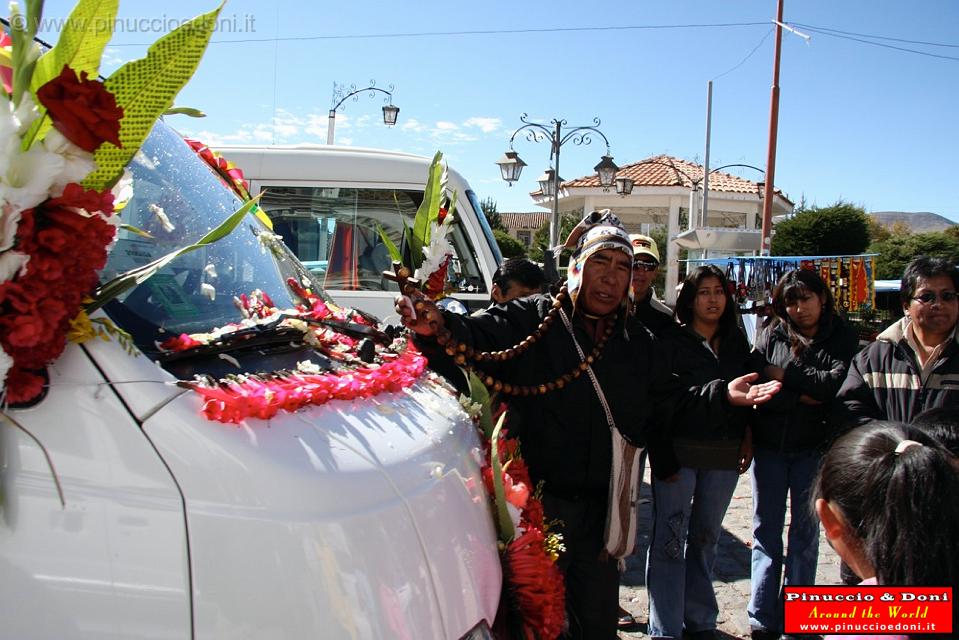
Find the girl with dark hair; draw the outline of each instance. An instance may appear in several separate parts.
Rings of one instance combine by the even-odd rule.
[[[751,457],[746,418],[753,412],[746,408],[702,409],[679,414],[648,449],[653,476],[653,528],[647,557],[646,582],[649,604],[648,634],[652,638],[715,638],[718,607],[712,585],[712,570],[722,523],[740,474],[748,468]],[[662,339],[673,360],[673,372],[683,388],[694,394],[706,394],[710,388],[749,372],[749,347],[744,334],[737,326],[735,308],[724,273],[712,265],[696,268],[685,280],[674,312],[682,327]]]
[[[959,476],[956,461],[941,444],[916,427],[898,423],[876,421],[852,431],[838,439],[825,456],[812,493],[812,505],[822,523],[827,538],[840,556],[863,580],[863,584],[926,586],[952,586],[955,592],[959,586]],[[908,636],[827,636],[847,640],[861,638],[904,639]],[[913,638],[934,638],[924,633]]]
[[[773,291],[771,319],[755,345],[752,365],[768,379],[782,381],[782,390],[771,402],[758,409],[753,434],[755,449],[751,474],[753,497],[753,537],[751,555],[751,595],[747,611],[754,639],[778,639],[782,631],[781,581],[784,567],[783,538],[787,495],[791,496],[791,518],[788,534],[788,555],[785,560],[785,585],[810,585],[815,583],[819,540],[818,525],[808,508],[808,497],[823,449],[834,434],[831,419],[831,404],[845,377],[849,363],[858,349],[858,335],[836,315],[832,294],[817,273],[807,270],[793,270],[781,277]]]

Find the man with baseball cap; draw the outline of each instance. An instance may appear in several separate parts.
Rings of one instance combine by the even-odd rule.
[[[633,251],[632,276],[632,288],[634,303],[634,314],[656,337],[662,337],[664,331],[668,331],[676,326],[671,309],[655,298],[652,284],[656,277],[660,261],[657,243],[650,236],[639,234],[630,234],[629,238]]]

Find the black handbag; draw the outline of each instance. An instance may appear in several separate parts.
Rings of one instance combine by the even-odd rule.
[[[740,452],[743,438],[722,438],[709,440],[705,439],[686,437],[673,437],[672,444],[675,455],[681,466],[694,469],[715,470],[739,470]]]

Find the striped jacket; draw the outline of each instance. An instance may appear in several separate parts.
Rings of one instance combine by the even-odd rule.
[[[905,330],[909,320],[905,317],[879,334],[877,340],[854,357],[846,379],[837,396],[841,422],[853,426],[875,419],[909,422],[922,411],[936,407],[947,407],[959,410],[959,326],[925,382],[921,380],[920,367],[914,352],[906,341]]]

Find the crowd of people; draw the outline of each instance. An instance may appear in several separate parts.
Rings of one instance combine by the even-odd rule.
[[[520,437],[533,483],[542,481],[545,516],[558,522],[567,547],[559,560],[567,588],[567,638],[615,639],[622,610],[618,608],[619,561],[633,551],[637,499],[636,468],[648,454],[652,483],[652,528],[646,562],[650,638],[715,638],[719,612],[711,576],[722,522],[740,474],[750,472],[753,494],[751,593],[747,612],[754,639],[782,637],[782,587],[815,583],[820,526],[858,583],[955,586],[959,578],[959,461],[959,337],[957,333],[959,270],[946,260],[919,256],[906,267],[900,290],[905,316],[860,352],[857,334],[841,317],[827,286],[815,272],[799,270],[785,274],[774,289],[768,317],[752,348],[738,322],[736,304],[724,273],[713,265],[691,268],[672,311],[655,298],[651,285],[659,265],[658,247],[649,236],[628,234],[614,215],[606,211],[588,214],[565,242],[572,253],[565,285],[547,293],[533,264],[521,259],[505,262],[494,280],[494,305],[469,317],[438,310],[429,300],[399,296],[396,309],[432,365],[445,372],[455,365],[481,370],[507,398],[512,432]],[[783,548],[787,497],[790,508],[787,548]]]

